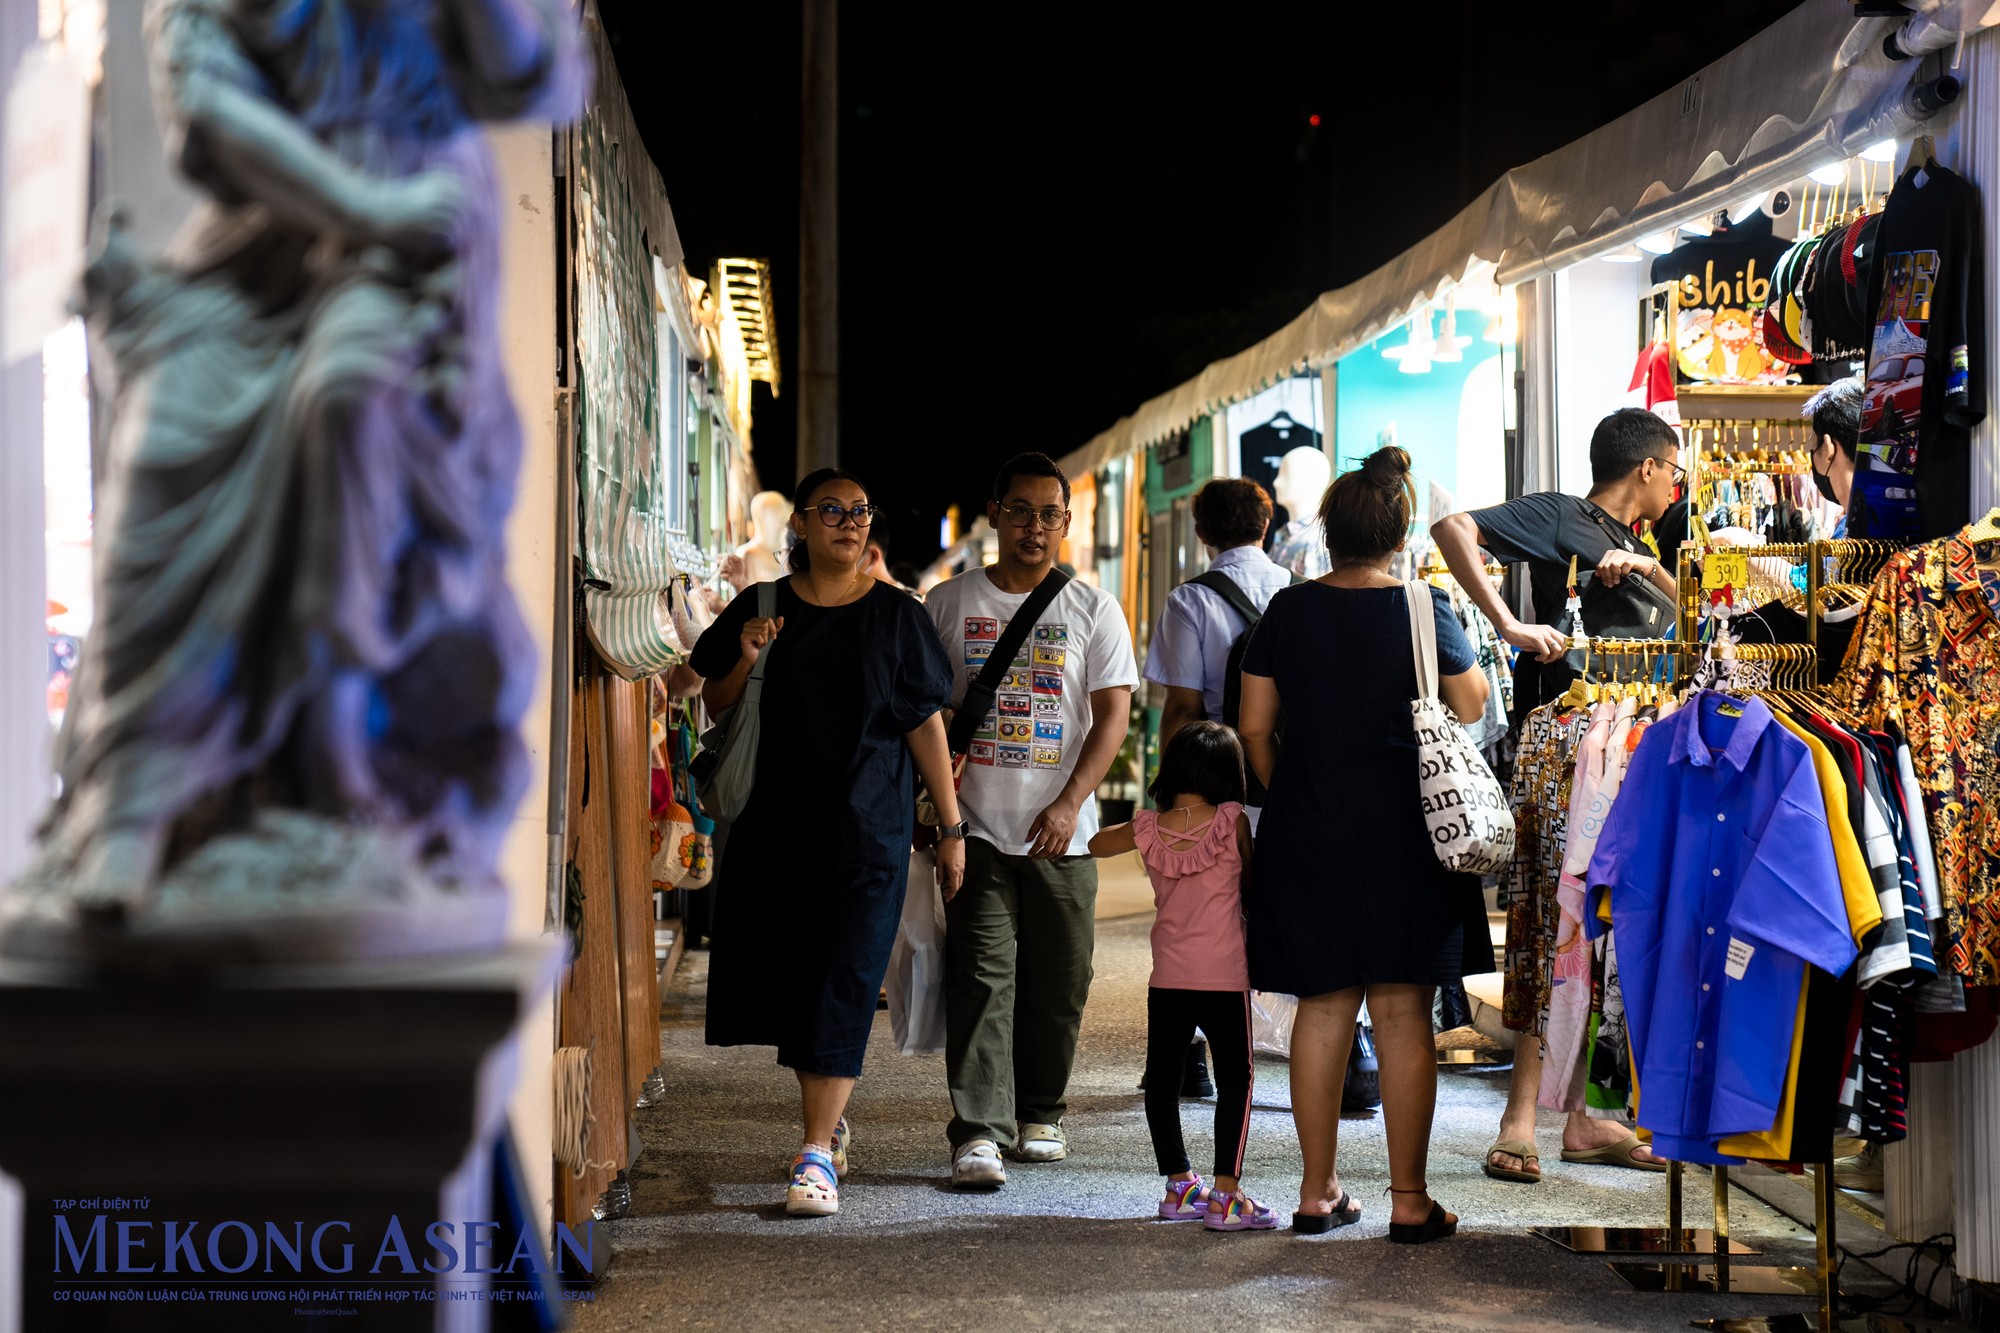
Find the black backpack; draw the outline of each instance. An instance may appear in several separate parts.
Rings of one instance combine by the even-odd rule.
[[[1249,640],[1264,615],[1238,584],[1220,570],[1209,570],[1186,582],[1215,592],[1246,621],[1246,628],[1231,644],[1226,661],[1223,697],[1223,717],[1219,720],[1233,729],[1239,726],[1242,664]],[[1268,792],[1246,764],[1247,805],[1262,808]],[[1282,714],[1277,734],[1282,735]],[[1299,582],[1294,574],[1291,582]]]

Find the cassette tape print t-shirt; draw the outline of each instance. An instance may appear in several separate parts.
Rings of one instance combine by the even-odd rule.
[[[1094,690],[1138,686],[1140,678],[1124,613],[1110,593],[1073,579],[1044,611],[1001,680],[993,709],[974,732],[960,786],[960,802],[973,833],[1007,854],[1026,855],[1033,821],[1061,792],[1071,776],[1092,723],[1089,694]],[[985,666],[1008,622],[1028,596],[1001,592],[983,569],[974,569],[934,588],[925,603],[954,666],[953,702],[963,699],[970,683]],[[1099,823],[1094,795],[1082,805],[1067,855],[1084,855]]]

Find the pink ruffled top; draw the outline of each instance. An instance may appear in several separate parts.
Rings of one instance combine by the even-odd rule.
[[[1245,991],[1249,989],[1243,920],[1243,883],[1245,870],[1235,837],[1241,805],[1231,802],[1222,804],[1210,822],[1182,833],[1158,827],[1158,811],[1138,811],[1133,820],[1134,837],[1153,886],[1158,916],[1151,933],[1153,968],[1149,984],[1153,988],[1211,991]]]

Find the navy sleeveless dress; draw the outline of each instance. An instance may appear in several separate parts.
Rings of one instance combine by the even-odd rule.
[[[1243,671],[1275,681],[1283,712],[1283,739],[1258,829],[1247,913],[1247,945],[1251,985],[1257,989],[1307,997],[1372,984],[1443,984],[1492,969],[1479,878],[1447,871],[1437,859],[1422,815],[1410,704],[1417,687],[1405,592],[1400,588],[1342,588],[1308,581],[1277,593],[1246,650]],[[1434,598],[1440,676],[1459,674],[1475,664],[1473,648],[1444,598]]]

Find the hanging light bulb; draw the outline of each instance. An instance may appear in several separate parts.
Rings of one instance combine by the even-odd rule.
[[[1669,230],[1640,237],[1635,244],[1639,249],[1648,253],[1659,255],[1670,253],[1674,247],[1675,240],[1673,232]]]
[[[1435,349],[1430,359],[1439,363],[1457,363],[1463,360],[1463,348],[1471,344],[1473,338],[1456,333],[1456,292],[1449,295]]]
[[[1897,154],[1899,144],[1893,139],[1886,139],[1866,147],[1861,154],[1864,160],[1878,163],[1893,162]]]
[[[1843,184],[1846,179],[1846,164],[1842,162],[1819,167],[1808,173],[1809,179],[1822,185],[1835,186]]]
[[[1432,367],[1432,359],[1437,345],[1433,334],[1429,306],[1421,306],[1408,323],[1407,340],[1404,344],[1383,349],[1383,356],[1398,362],[1399,372],[1410,374],[1427,373]]]

